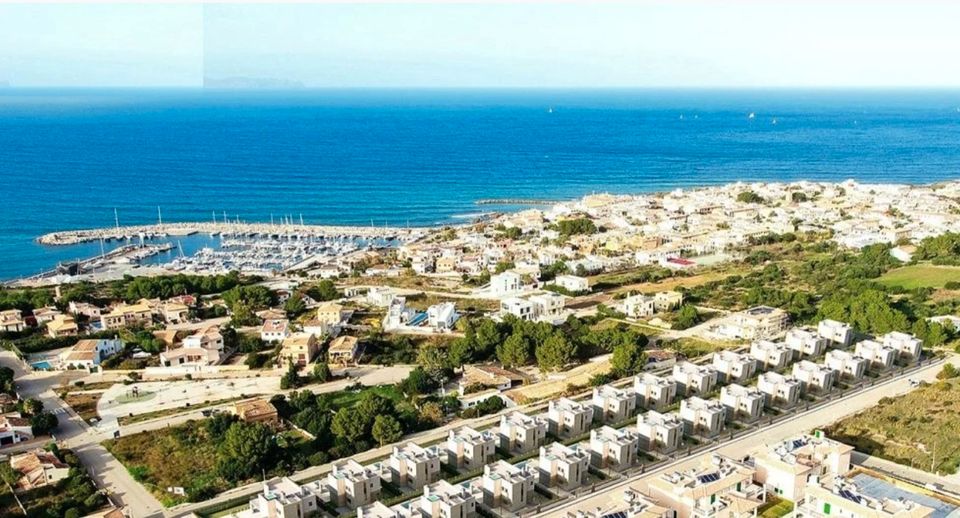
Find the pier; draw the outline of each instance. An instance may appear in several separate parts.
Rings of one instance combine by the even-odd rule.
[[[128,240],[140,237],[148,238],[159,238],[171,236],[184,236],[200,233],[208,233],[212,235],[255,237],[262,236],[279,236],[295,235],[307,237],[336,237],[366,239],[396,239],[407,241],[421,237],[429,230],[425,228],[410,229],[394,227],[354,226],[334,226],[262,223],[197,222],[169,223],[53,232],[41,236],[36,240],[42,245],[71,245],[102,240],[107,241]]]

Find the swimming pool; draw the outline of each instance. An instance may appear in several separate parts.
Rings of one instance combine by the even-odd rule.
[[[37,370],[52,370],[53,368],[51,364],[45,360],[44,361],[40,361],[32,363],[31,364],[32,367]]]

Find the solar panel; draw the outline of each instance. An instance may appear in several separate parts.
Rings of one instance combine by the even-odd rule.
[[[623,511],[619,511],[617,512],[616,512],[604,515],[600,518],[627,518],[627,513]]]
[[[798,448],[804,445],[804,441],[802,440],[793,440],[793,448]]]
[[[839,492],[839,495],[844,498],[859,504],[861,503],[861,498],[850,491],[842,488]]]
[[[709,483],[717,481],[721,478],[718,473],[708,473],[710,474],[701,475],[697,477],[699,482],[704,483]]]

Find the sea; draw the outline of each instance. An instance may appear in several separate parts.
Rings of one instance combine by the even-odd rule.
[[[2,89],[0,96],[0,280],[28,276],[54,267],[57,262],[98,255],[99,243],[57,248],[36,244],[36,236],[55,230],[114,226],[116,216],[121,225],[157,222],[159,206],[164,222],[222,219],[263,222],[288,217],[311,224],[425,226],[464,222],[488,212],[522,209],[515,205],[476,205],[479,199],[569,199],[596,192],[643,193],[745,181],[792,181],[797,180],[926,183],[960,178],[960,90],[617,90],[304,89],[281,91],[176,89]],[[195,236],[187,245],[192,249],[210,244]]]

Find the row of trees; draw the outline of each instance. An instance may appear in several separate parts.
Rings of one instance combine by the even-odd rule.
[[[255,277],[242,277],[236,272],[231,272],[227,274],[207,276],[179,274],[167,276],[147,277],[135,277],[126,276],[122,281],[117,281],[111,285],[111,291],[118,298],[122,298],[130,302],[145,298],[160,298],[164,299],[180,295],[203,295],[221,293],[239,286],[260,281]]]

